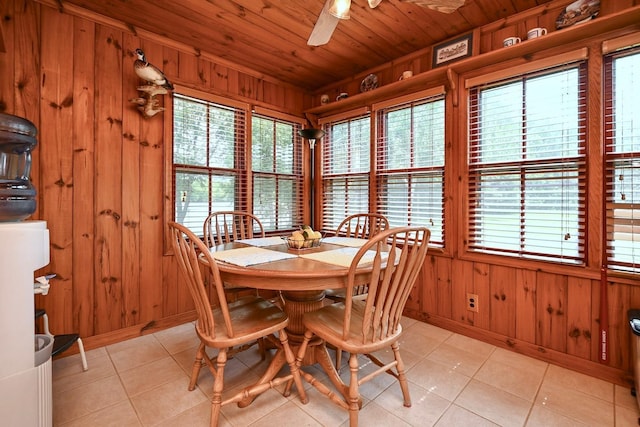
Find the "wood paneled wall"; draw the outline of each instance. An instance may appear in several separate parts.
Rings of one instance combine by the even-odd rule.
[[[259,72],[216,62],[168,40],[140,38],[116,23],[70,15],[30,0],[9,0],[0,3],[6,53],[0,53],[0,111],[30,119],[38,128],[38,145],[33,154],[32,180],[38,192],[37,212],[31,218],[46,220],[50,231],[51,263],[39,273],[55,273],[49,295],[36,297],[36,303],[49,312],[52,332],[79,332],[88,348],[138,335],[146,331],[194,318],[191,299],[180,280],[173,257],[165,254],[163,232],[167,218],[164,208],[172,190],[164,185],[170,161],[165,159],[166,144],[171,144],[171,135],[165,135],[165,122],[171,116],[160,114],[146,120],[129,100],[138,96],[136,87],[141,83],[133,71],[134,49],[141,47],[151,62],[163,68],[172,82],[302,117],[305,92],[288,84],[262,78]],[[163,103],[172,101],[165,95]]]
[[[162,38],[140,38],[118,24],[66,14],[30,0],[8,0],[0,3],[5,53],[0,53],[0,111],[31,119],[39,128],[38,146],[34,153],[32,177],[39,194],[35,218],[47,220],[51,236],[51,262],[42,272],[56,272],[49,295],[36,301],[50,313],[51,329],[57,333],[79,331],[89,349],[194,318],[191,301],[180,281],[173,258],[166,255],[163,247],[164,207],[172,190],[164,186],[168,165],[163,151],[172,139],[166,134],[163,114],[146,120],[128,100],[137,96],[137,79],[133,73],[133,49],[142,46],[151,62],[162,66],[169,77],[176,83],[301,116],[312,96],[283,83],[263,78],[256,72],[202,56]],[[599,273],[593,267],[583,273],[463,258],[461,246],[447,254],[430,254],[422,275],[407,306],[409,315],[485,341],[616,382],[629,380],[632,369],[630,354],[631,337],[626,318],[626,309],[640,307],[640,288],[637,281],[608,281],[609,349],[608,363],[599,363]],[[533,24],[545,25],[552,13],[523,15],[478,30],[480,53],[497,48],[508,26],[521,30]],[[403,69],[413,69],[415,74],[429,69],[429,54],[420,53],[377,68],[391,83]],[[460,170],[448,171],[448,222],[460,225],[448,230],[459,243],[463,221],[458,214],[462,199],[454,193]],[[637,0],[603,2],[603,15],[638,5]],[[312,94],[336,92],[359,85],[362,75]],[[466,293],[479,295],[479,313],[466,311]],[[590,254],[600,253],[599,239],[590,239]],[[456,124],[451,130],[454,137],[463,134]],[[446,155],[461,156],[453,147]],[[588,224],[599,228],[598,217]],[[589,171],[596,178],[601,170]],[[463,160],[451,163],[461,167]]]
[[[430,255],[421,282],[435,285],[416,286],[407,305],[407,315],[518,352],[621,384],[630,384],[632,371],[631,348],[632,338],[627,318],[627,310],[640,307],[640,287],[638,283],[621,283],[611,279],[607,282],[609,327],[608,332],[608,359],[606,363],[600,363],[600,293],[600,280],[564,274]],[[467,293],[478,295],[478,313],[466,309]]]

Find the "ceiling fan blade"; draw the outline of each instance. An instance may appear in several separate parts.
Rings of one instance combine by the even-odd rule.
[[[403,0],[404,2],[413,3],[423,7],[425,7],[444,13],[451,13],[460,7],[465,4],[465,0]]]
[[[330,4],[332,0],[327,0],[318,18],[310,36],[307,42],[308,45],[313,46],[319,46],[328,43],[339,21],[340,20],[329,13]]]

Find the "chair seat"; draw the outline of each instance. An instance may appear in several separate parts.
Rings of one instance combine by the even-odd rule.
[[[60,353],[64,352],[68,349],[78,340],[79,336],[78,334],[59,334],[54,336],[54,341],[51,356],[53,357]]]
[[[338,289],[329,289],[325,290],[325,298],[338,302],[344,302],[346,299],[346,291],[343,287]],[[366,284],[355,289],[354,288],[353,297],[355,299],[359,299],[363,300],[366,299],[366,292],[367,294]]]
[[[215,340],[207,339],[207,334],[200,330],[198,321],[196,325],[196,330],[201,339],[213,348],[223,348],[232,347],[255,340],[283,329],[288,323],[288,316],[275,305],[269,301],[257,296],[246,296],[228,304],[229,313],[234,329],[234,337],[228,337],[222,312],[219,308],[213,310],[215,325]]]
[[[363,343],[362,332],[363,317],[365,302],[363,301],[354,300],[352,305],[350,334],[345,340],[343,337],[345,304],[341,303],[332,304],[315,311],[304,314],[303,319],[305,327],[310,330],[317,336],[329,343],[347,352],[360,354],[373,352],[390,345],[395,341],[402,332],[402,328],[398,324],[398,329],[395,333],[387,335],[384,339],[374,340],[370,333]]]
[[[339,289],[329,289],[325,290],[325,298],[328,298],[334,300],[340,301],[344,301],[346,297],[345,294],[345,289],[341,288]]]
[[[51,356],[54,357],[70,348],[73,344],[77,342],[82,363],[83,371],[87,371],[88,367],[83,343],[78,333],[64,334],[57,334],[55,335],[50,332],[49,327],[48,316],[45,309],[39,308],[34,309],[35,319],[43,318],[44,334],[54,339]]]

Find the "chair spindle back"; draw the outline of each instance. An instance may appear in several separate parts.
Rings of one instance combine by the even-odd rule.
[[[171,242],[175,256],[191,295],[198,315],[197,326],[202,334],[215,339],[215,323],[210,301],[205,285],[203,271],[206,271],[215,286],[218,299],[228,336],[233,338],[234,334],[223,285],[216,263],[206,245],[191,231],[183,225],[173,222],[168,223],[171,235]],[[204,257],[206,261],[205,265],[200,261],[200,257]]]
[[[265,237],[264,227],[258,218],[254,215],[247,212],[237,211],[218,211],[210,214],[205,220],[203,225],[204,243],[209,247],[220,245],[242,239],[248,239],[256,237]]]
[[[389,224],[388,220],[384,215],[373,213],[358,213],[346,217],[339,225],[336,232],[338,236],[367,239],[372,237],[381,232],[389,228]]]
[[[360,248],[350,266],[345,303],[345,315],[343,335],[344,340],[350,335],[351,310],[361,310],[363,316],[361,340],[363,344],[378,341],[394,333],[399,326],[403,311],[413,286],[423,265],[427,253],[430,230],[425,227],[400,227],[387,230],[376,235]],[[375,253],[371,266],[371,276],[368,282],[368,292],[365,301],[353,299],[353,290],[358,284],[356,271],[363,255]]]

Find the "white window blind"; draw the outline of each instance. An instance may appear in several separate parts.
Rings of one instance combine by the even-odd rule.
[[[370,211],[369,200],[370,149],[370,113],[356,117],[328,123],[324,125],[325,135],[322,139],[322,198],[323,230],[335,230],[339,224],[346,216],[357,213]]]
[[[289,230],[296,228],[303,223],[303,183],[302,160],[302,140],[298,133],[301,128],[301,124],[254,113],[252,117],[252,154],[253,188],[253,212],[261,221],[266,231]]]
[[[175,220],[200,235],[204,220],[210,212],[218,210],[247,210],[248,201],[242,188],[246,189],[245,141],[246,111],[240,108],[222,105],[178,94],[173,96],[173,176],[175,204]]]
[[[444,246],[444,223],[445,111],[444,94],[424,99],[418,100],[384,108],[377,112],[378,138],[376,142],[377,196],[378,204],[377,211],[388,217],[391,226],[423,225],[429,227],[431,231],[430,245]]]
[[[504,81],[472,87],[470,92],[469,155],[469,212],[470,216],[468,245],[470,250],[533,259],[579,264],[584,262],[585,210],[586,63],[580,62],[516,77]]]
[[[606,229],[607,267],[611,270],[636,274],[640,273],[640,104],[638,98],[640,94],[640,48],[636,47],[607,55],[604,59],[605,85],[604,107],[605,121],[605,157]]]

